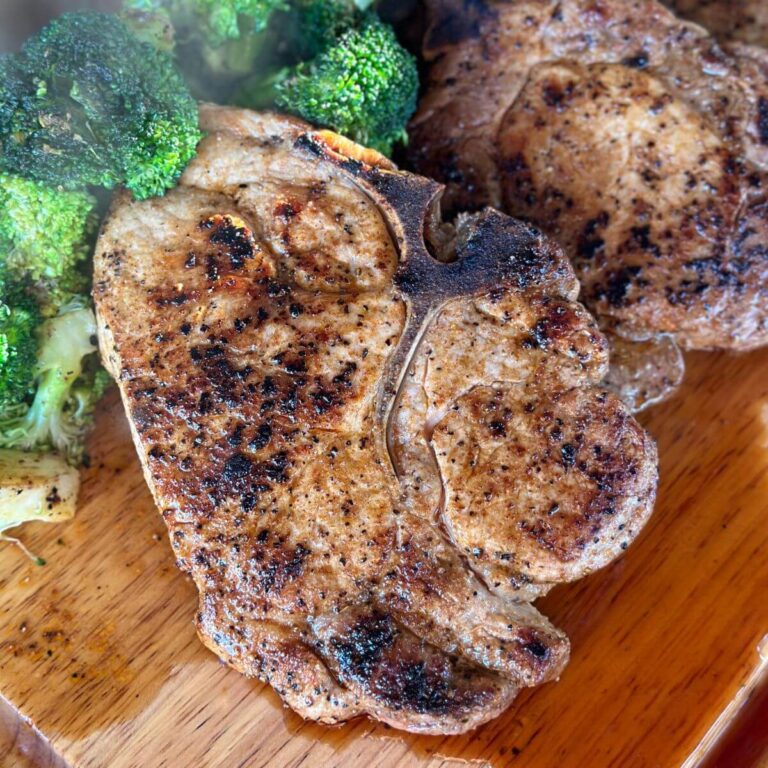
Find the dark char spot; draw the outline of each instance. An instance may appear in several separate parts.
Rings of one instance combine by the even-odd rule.
[[[649,62],[648,54],[644,51],[640,51],[636,55],[624,58],[621,63],[625,66],[636,69],[644,69],[648,66]]]
[[[228,459],[225,463],[223,471],[223,478],[227,481],[237,481],[247,476],[252,471],[253,465],[251,460],[246,456],[240,453],[236,453]]]
[[[761,144],[768,145],[768,98],[764,97],[760,97],[758,103],[758,134]]]
[[[343,674],[359,681],[369,681],[384,651],[392,645],[396,637],[396,631],[389,617],[379,613],[375,613],[352,626],[345,640],[335,638],[332,642],[339,664]]]

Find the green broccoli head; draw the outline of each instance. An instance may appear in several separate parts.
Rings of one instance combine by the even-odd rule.
[[[80,12],[63,15],[26,42],[18,55],[0,58],[0,164],[5,170],[54,186],[72,189],[92,184],[109,188],[123,182],[139,200],[161,193],[175,184],[188,161],[193,157],[199,136],[197,107],[168,55],[134,36],[117,16],[92,12]]]
[[[346,31],[337,42],[309,63],[298,65],[291,76],[276,84],[276,105],[311,122],[329,127],[385,154],[390,154],[394,143],[407,139],[406,124],[416,108],[418,89],[418,73],[414,57],[400,46],[392,29],[372,14],[366,17],[360,27]]]
[[[361,15],[353,0],[294,0],[293,4],[294,12],[293,17],[295,25],[294,44],[300,59],[305,60],[311,59],[333,45],[344,32],[360,23]]]
[[[59,315],[46,321],[36,329],[39,338],[33,380],[34,397],[21,406],[5,410],[0,416],[0,447],[23,450],[54,449],[75,463],[82,458],[84,438],[92,417],[93,407],[105,388],[106,374],[99,369],[94,357],[96,349],[96,327],[94,315],[85,296],[62,308]]]
[[[38,329],[42,320],[36,303],[33,298],[17,286],[6,283],[3,287],[3,301],[0,305],[0,417],[5,414],[18,412],[33,390],[36,377],[38,346]]]
[[[88,279],[83,267],[90,253],[90,243],[96,227],[95,198],[84,192],[68,191],[52,188],[18,176],[0,172],[0,270],[6,278],[16,281],[27,281],[42,300],[47,311],[54,312],[74,294],[87,290]]]

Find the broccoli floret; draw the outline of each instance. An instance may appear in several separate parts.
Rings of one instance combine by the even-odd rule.
[[[400,46],[391,27],[369,14],[359,28],[346,31],[336,43],[307,64],[300,64],[291,75],[275,84],[277,106],[315,123],[329,127],[385,154],[390,154],[394,143],[407,139],[406,124],[416,108],[418,89],[418,73],[414,57]]]
[[[0,165],[6,170],[50,185],[73,189],[92,184],[109,188],[123,182],[139,200],[162,193],[175,184],[188,161],[193,157],[199,137],[197,106],[168,55],[135,37],[118,17],[94,12],[77,12],[63,15],[25,43],[18,55],[0,59]]]
[[[36,388],[32,402],[25,407],[12,409],[0,419],[0,448],[30,450],[43,448],[56,450],[75,464],[82,456],[84,435],[90,420],[93,404],[103,392],[103,374],[96,375],[94,365],[87,359],[96,351],[95,340],[96,326],[93,312],[87,305],[87,299],[83,298],[62,309],[59,315],[44,322],[40,329],[39,349],[36,360],[34,384]]]
[[[6,283],[3,293],[3,301],[0,305],[0,418],[7,414],[18,412],[33,391],[36,377],[38,348],[38,328],[41,322],[40,312],[34,299],[16,286],[9,287]]]
[[[353,0],[294,0],[292,17],[295,23],[294,44],[299,59],[310,60],[334,44],[345,31],[356,26],[361,21],[361,15]]]
[[[106,373],[92,373],[90,379],[79,378],[73,387],[73,396],[65,403],[59,421],[72,423],[72,428],[60,429],[53,414],[60,396],[61,382],[52,380],[53,348],[62,344],[60,365],[67,365],[65,357],[69,353],[76,357],[68,327],[56,332],[49,324],[42,324],[34,299],[21,285],[5,283],[4,290],[5,303],[0,306],[0,445],[15,445],[15,449],[0,449],[0,540],[13,542],[41,565],[45,562],[34,557],[18,539],[7,537],[4,531],[30,520],[56,521],[70,518],[74,515],[79,483],[78,471],[74,466],[81,456],[84,431],[90,420],[94,401],[86,387],[91,381],[93,396],[99,396],[103,389],[102,380]],[[68,450],[69,464],[62,455],[50,451],[56,439]],[[98,365],[93,354],[85,359],[92,371]],[[47,337],[40,349],[41,330]],[[45,452],[36,451],[38,440]],[[58,377],[62,381],[69,375],[68,371]],[[89,314],[89,310],[75,310]]]
[[[82,268],[90,253],[90,244],[97,222],[95,211],[96,200],[89,193],[55,189],[15,175],[0,173],[0,271],[8,280],[28,282],[43,302],[47,313],[54,312],[74,294],[87,291],[88,279]]]

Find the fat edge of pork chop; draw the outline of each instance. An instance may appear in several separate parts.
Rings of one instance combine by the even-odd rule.
[[[750,349],[768,342],[768,205],[766,198],[768,155],[768,65],[764,53],[739,45],[724,51],[702,28],[679,20],[654,0],[619,0],[607,4],[581,0],[515,0],[511,2],[448,0],[430,0],[431,21],[424,40],[425,57],[431,62],[428,86],[410,129],[410,156],[416,170],[448,183],[447,205],[467,210],[491,203],[538,225],[562,243],[582,283],[582,299],[621,346],[613,379],[634,405],[659,401],[682,379],[682,358],[670,348],[673,342],[687,349]]]
[[[596,386],[606,371],[606,343],[575,297],[579,286],[563,254],[534,229],[491,210],[462,220],[454,229],[440,224],[436,203],[441,187],[420,177],[398,172],[383,157],[288,117],[207,106],[201,112],[207,136],[177,188],[160,199],[136,203],[125,194],[115,201],[98,240],[94,289],[104,361],[118,381],[149,487],[166,522],[179,567],[192,575],[200,594],[197,628],[204,643],[237,670],[270,683],[288,705],[304,716],[333,724],[364,713],[408,731],[460,733],[501,713],[521,688],[557,677],[568,659],[568,641],[529,602],[555,583],[578,577],[608,563],[635,537],[652,510],[656,484],[655,445],[614,397]],[[423,241],[429,231],[446,264],[432,258]],[[494,545],[486,554],[476,552],[480,535]],[[446,365],[451,376],[434,375]]]

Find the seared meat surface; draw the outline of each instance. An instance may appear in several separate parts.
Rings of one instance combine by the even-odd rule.
[[[768,46],[768,4],[763,0],[670,0],[665,3],[681,17],[702,25],[722,41],[737,41],[753,45]]]
[[[626,340],[699,349],[748,349],[768,342],[768,203],[766,199],[768,156],[768,60],[759,50],[739,47],[726,54],[700,27],[681,21],[654,0],[479,0],[429,0],[431,19],[423,47],[431,66],[427,90],[411,128],[410,156],[417,170],[448,183],[447,202],[452,209],[478,208],[490,203],[537,224],[563,244],[582,284],[582,299],[610,331]],[[641,350],[635,367],[617,377],[631,380],[645,370],[646,355]],[[650,384],[679,379],[681,369],[673,367]],[[630,365],[633,355],[623,355],[623,365]]]
[[[206,137],[178,187],[161,198],[138,203],[125,196],[116,199],[98,241],[94,290],[105,362],[119,382],[146,477],[166,524],[179,567],[191,574],[199,591],[198,631],[203,642],[232,667],[269,683],[302,716],[334,724],[364,713],[408,731],[460,733],[502,712],[519,690],[557,677],[568,659],[568,639],[529,603],[554,583],[577,578],[610,562],[636,536],[651,511],[656,485],[656,447],[618,399],[597,386],[606,371],[606,344],[588,313],[575,300],[579,285],[563,253],[536,230],[491,210],[461,218],[454,228],[439,222],[437,183],[395,170],[383,157],[287,117],[205,106]],[[432,258],[424,243],[425,230],[442,261]]]

